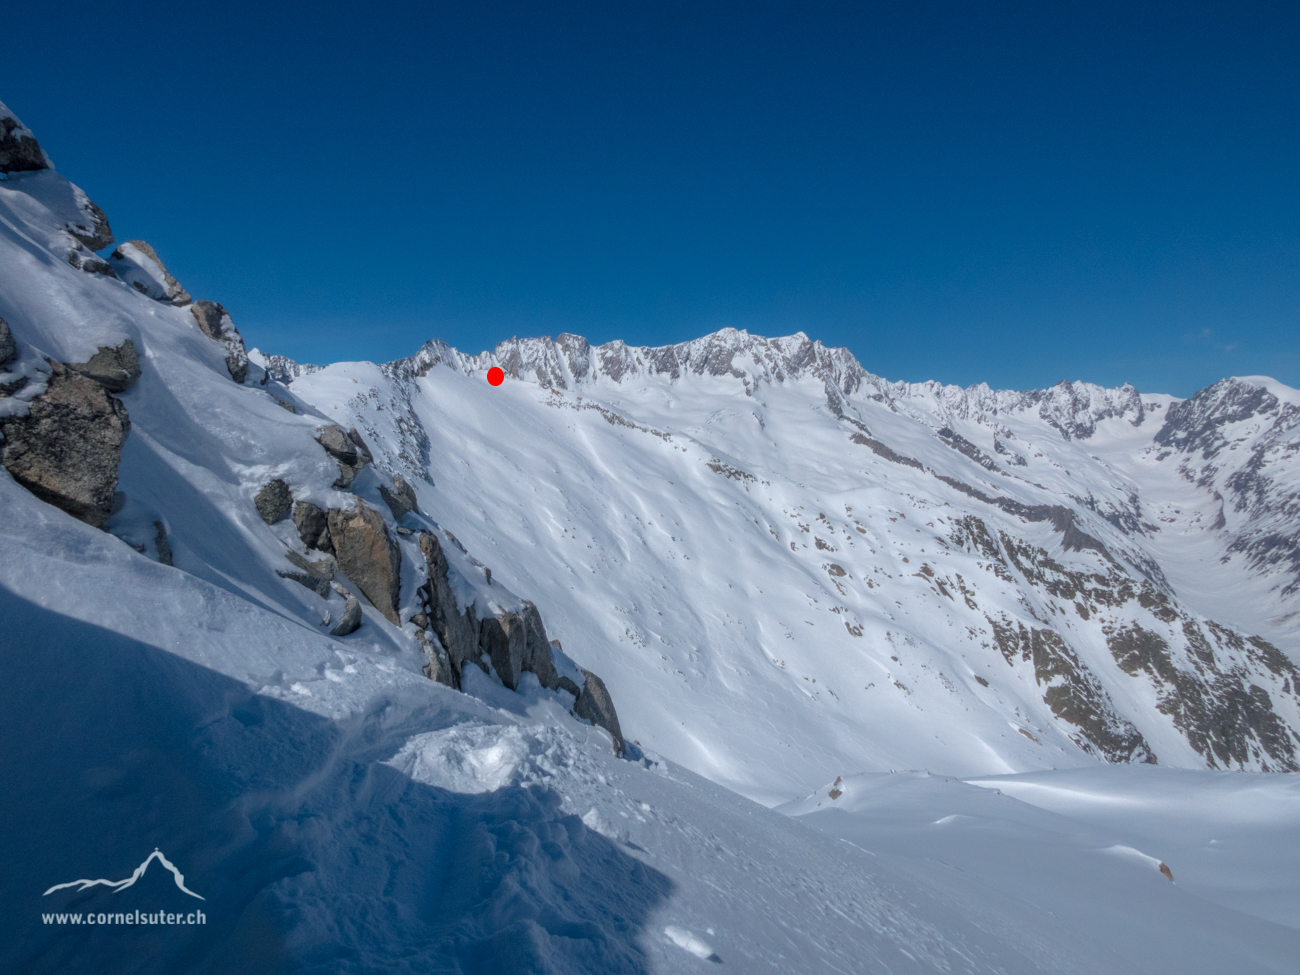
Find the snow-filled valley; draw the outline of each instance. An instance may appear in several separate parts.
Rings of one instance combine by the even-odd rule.
[[[0,105],[0,452],[0,638],[5,870],[3,971],[666,972],[725,966],[743,972],[1289,972],[1300,958],[1300,526],[1300,393],[1264,377],[1228,379],[1187,399],[1072,383],[1030,393],[888,382],[804,335],[768,339],[729,330],[666,349],[590,345],[578,336],[508,341],[472,357],[433,340],[405,361],[307,366],[246,347],[224,307],[189,295],[143,241],[114,247],[106,216],[50,166],[29,132]],[[117,914],[198,911],[203,923],[127,924]],[[187,891],[159,865],[120,885],[156,848],[184,875]]]

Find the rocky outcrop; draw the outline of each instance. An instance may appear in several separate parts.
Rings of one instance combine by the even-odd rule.
[[[4,366],[16,358],[18,350],[7,321],[0,316],[0,366]]]
[[[524,673],[535,673],[542,688],[567,691],[575,696],[574,713],[610,732],[616,752],[623,755],[624,743],[612,700],[599,676],[583,670],[583,687],[558,672],[553,654],[560,651],[559,643],[549,641],[536,605],[523,600],[521,612],[504,611],[479,621],[472,605],[461,611],[449,581],[449,564],[437,535],[426,531],[419,534],[419,546],[426,559],[427,579],[418,591],[422,609],[412,620],[430,633],[422,634],[429,660],[424,671],[430,678],[459,689],[465,662],[471,662],[483,667],[482,654],[486,654],[503,685],[516,690]]]
[[[583,670],[584,685],[574,707],[574,714],[608,731],[612,737],[616,754],[621,756],[626,748],[612,700],[602,680],[592,672]]]
[[[28,415],[0,418],[0,430],[4,436],[2,461],[15,480],[41,499],[94,526],[101,527],[111,511],[116,489],[121,451],[131,428],[126,408],[99,383],[53,361],[46,392],[32,399]]]
[[[289,515],[293,504],[293,498],[288,484],[284,480],[276,478],[270,481],[260,489],[254,500],[256,508],[263,521],[270,526],[277,523]]]
[[[327,513],[316,505],[300,501],[293,506],[293,520],[301,540],[306,548],[329,552],[333,552],[333,545],[329,530]]]
[[[111,265],[84,247],[78,244],[70,249],[68,256],[68,263],[73,267],[84,272],[109,276],[115,276]]]
[[[352,510],[330,509],[328,517],[328,526],[340,570],[357,586],[370,603],[395,625],[400,625],[398,602],[400,591],[400,553],[380,514],[359,499]]]
[[[527,642],[525,621],[521,615],[509,611],[481,620],[479,631],[479,648],[487,654],[498,676],[506,687],[513,690],[517,688],[523,673]]]
[[[231,318],[223,306],[216,302],[200,300],[193,303],[191,311],[201,331],[210,338],[220,343],[226,351],[226,365],[231,378],[237,383],[242,384],[247,374],[249,361],[243,338],[234,326]]]
[[[85,195],[79,188],[74,187],[75,198],[79,208],[84,216],[82,220],[67,225],[66,229],[77,241],[89,251],[99,251],[114,244],[114,238],[106,215],[102,209]],[[104,263],[108,270],[103,273],[114,274],[113,268],[101,259],[96,258],[99,263]]]
[[[551,655],[551,647],[537,607],[530,601],[524,600],[523,620],[525,627],[525,654],[522,666],[523,671],[534,673],[543,687],[554,690],[560,687],[559,677]],[[575,696],[580,693],[580,689],[575,686],[571,689]]]
[[[116,347],[101,346],[95,355],[84,363],[69,363],[68,368],[96,381],[108,391],[116,394],[124,392],[137,381],[141,373],[138,354],[133,341],[128,339]]]
[[[419,511],[418,503],[413,486],[399,473],[393,476],[393,489],[389,490],[386,486],[381,484],[379,489],[381,496],[390,509],[395,520],[400,521],[406,514]]]
[[[339,622],[331,631],[331,636],[345,636],[354,632],[360,627],[362,620],[362,612],[360,604],[356,597],[339,584],[333,583],[333,590],[345,598],[345,607],[344,612]]]
[[[4,104],[0,102],[0,172],[7,173],[36,171],[53,168],[51,161],[41,148],[34,135]]]
[[[460,675],[466,662],[479,663],[479,625],[472,606],[461,612],[449,581],[449,566],[438,537],[430,532],[424,531],[419,534],[418,543],[426,563],[426,581],[418,590],[423,615],[427,626],[437,638],[448,655],[454,681],[451,686],[460,687]]]
[[[142,294],[155,300],[172,304],[179,307],[192,303],[192,297],[169,272],[152,247],[144,240],[127,241],[118,246],[111,255],[110,262],[117,276]]]
[[[334,488],[343,489],[349,487],[359,472],[373,460],[372,455],[360,434],[353,428],[346,432],[341,427],[331,424],[317,430],[316,439],[331,457],[337,461],[341,474],[334,484]]]

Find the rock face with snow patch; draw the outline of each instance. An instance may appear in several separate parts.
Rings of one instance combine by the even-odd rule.
[[[317,431],[316,439],[326,451],[339,464],[340,475],[333,486],[342,490],[349,487],[359,472],[372,461],[372,456],[364,441],[355,428],[345,432],[340,426],[330,424]]]
[[[52,163],[41,148],[34,135],[4,104],[0,102],[0,172],[9,173],[37,171],[52,168]]]
[[[379,490],[382,497],[392,512],[394,519],[400,521],[405,515],[419,510],[418,503],[413,486],[408,483],[402,475],[398,474],[393,477],[394,488],[390,491],[387,486],[381,484]]]
[[[358,587],[375,608],[396,625],[400,625],[398,602],[400,590],[400,553],[379,513],[358,498],[352,510],[330,509],[328,519],[329,529],[340,570]]]
[[[14,479],[38,497],[93,526],[100,527],[110,514],[118,480],[118,470],[122,449],[131,428],[128,413],[120,401],[97,382],[53,361],[47,391],[31,401],[28,415],[0,418],[0,430],[4,435],[2,462]]]
[[[136,382],[141,372],[137,350],[132,340],[128,339],[116,347],[101,346],[93,357],[84,363],[69,363],[69,368],[97,382],[110,392],[115,394],[124,392]]]
[[[205,335],[221,344],[226,352],[226,365],[232,380],[242,385],[247,374],[249,361],[242,336],[235,327],[229,314],[219,303],[205,300],[200,300],[193,303],[191,310],[196,322]]]
[[[113,251],[110,262],[118,277],[146,296],[159,301],[181,306],[191,303],[192,298],[167,269],[151,245],[141,239],[123,243]]]

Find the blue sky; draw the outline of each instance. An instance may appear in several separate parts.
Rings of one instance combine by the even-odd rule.
[[[0,96],[35,131],[59,167],[107,210],[118,238],[149,239],[191,293],[224,302],[250,344],[306,361],[397,358],[436,335],[469,352],[512,336],[568,332],[659,345],[730,326],[770,335],[800,331],[852,350],[868,369],[890,378],[1029,388],[1073,378],[1185,395],[1225,374],[1267,374],[1300,387],[1300,6],[1277,3],[648,3],[232,3],[21,4],[6,9]]]

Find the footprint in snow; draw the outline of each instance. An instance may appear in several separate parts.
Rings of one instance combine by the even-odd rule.
[[[664,928],[664,933],[669,940],[677,946],[701,959],[720,964],[723,960],[714,952],[711,946],[689,930],[676,926],[671,925]]]

